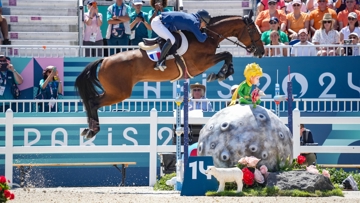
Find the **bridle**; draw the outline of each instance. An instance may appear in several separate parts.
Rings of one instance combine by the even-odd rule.
[[[261,38],[254,40],[253,36],[258,31],[255,26],[253,20],[247,16],[245,16],[244,15],[243,20],[246,26],[246,30],[248,31],[251,41],[251,45],[247,46],[242,45],[239,41],[234,41],[228,38],[229,37],[224,37],[224,36],[211,30],[206,27],[205,29],[212,33],[216,35],[221,39],[222,38],[227,40],[238,46],[242,47],[243,48],[250,53],[253,53],[256,49],[256,43],[261,40]],[[244,31],[243,31],[241,35],[243,35]]]

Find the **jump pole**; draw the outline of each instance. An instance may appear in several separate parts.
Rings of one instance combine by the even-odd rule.
[[[288,76],[289,80],[287,84],[288,103],[288,127],[291,133],[292,135],[293,133],[293,125],[292,108],[292,103],[293,99],[292,92],[292,84],[291,79],[290,66],[288,66]]]
[[[181,192],[183,179],[182,174],[182,165],[181,146],[181,136],[184,132],[183,128],[181,126],[181,110],[180,108],[183,101],[183,99],[181,95],[181,88],[180,83],[181,82],[177,81],[175,102],[177,106],[176,107],[176,131],[175,129],[176,137],[176,164],[176,180],[175,189]]]

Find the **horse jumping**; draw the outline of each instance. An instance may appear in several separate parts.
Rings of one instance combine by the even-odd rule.
[[[134,86],[139,82],[155,82],[168,81],[178,77],[179,72],[174,59],[168,60],[166,71],[154,71],[155,62],[151,61],[144,50],[139,49],[120,53],[105,58],[99,59],[87,65],[77,78],[75,82],[75,86],[85,106],[88,120],[89,128],[84,130],[81,135],[88,139],[94,137],[100,130],[98,112],[100,107],[118,103],[130,97]],[[212,75],[207,81],[211,81],[216,79],[223,80],[233,73],[232,55],[228,52],[215,53],[220,41],[232,36],[236,37],[243,45],[236,42],[235,43],[243,47],[255,56],[260,57],[264,54],[264,49],[260,34],[253,21],[251,20],[252,14],[249,16],[220,16],[212,18],[207,28],[208,37],[204,43],[200,43],[192,33],[183,32],[187,38],[189,43],[189,47],[183,57],[190,75],[199,75],[209,68],[222,61],[225,62],[218,75]],[[102,63],[98,72],[98,77],[96,77],[98,64]],[[95,87],[98,87],[104,92],[98,93]]]

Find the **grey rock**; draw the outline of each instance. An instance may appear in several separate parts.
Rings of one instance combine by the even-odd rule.
[[[276,186],[281,190],[291,190],[295,189],[304,190],[310,192],[315,192],[315,190],[325,191],[326,190],[330,190],[334,189],[334,187],[329,178],[319,174],[316,174],[310,173],[306,171],[290,171],[286,172],[278,172],[270,173],[267,178],[267,181],[266,186]]]
[[[212,156],[216,167],[232,167],[237,164],[240,158],[247,156],[254,156],[261,159],[257,166],[266,165],[269,171],[277,171],[277,157],[282,160],[280,164],[284,164],[285,160],[289,157],[292,162],[292,156],[293,146],[292,135],[288,128],[274,113],[267,109],[260,106],[253,108],[253,105],[242,105],[239,104],[225,108],[212,116],[200,132],[198,144],[198,156]]]

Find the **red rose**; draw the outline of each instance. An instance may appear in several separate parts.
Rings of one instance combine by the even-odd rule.
[[[302,165],[306,160],[306,158],[304,156],[300,155],[297,157],[297,160],[298,164]]]
[[[15,197],[13,193],[11,193],[10,198],[10,200],[13,200]]]
[[[247,185],[249,186],[253,185],[254,181],[254,177],[255,178],[253,173],[246,167],[242,169],[243,175],[243,182]]]
[[[5,198],[10,198],[12,193],[8,190],[5,190],[4,193]]]
[[[7,180],[6,180],[5,176],[0,176],[0,183],[6,183]]]

